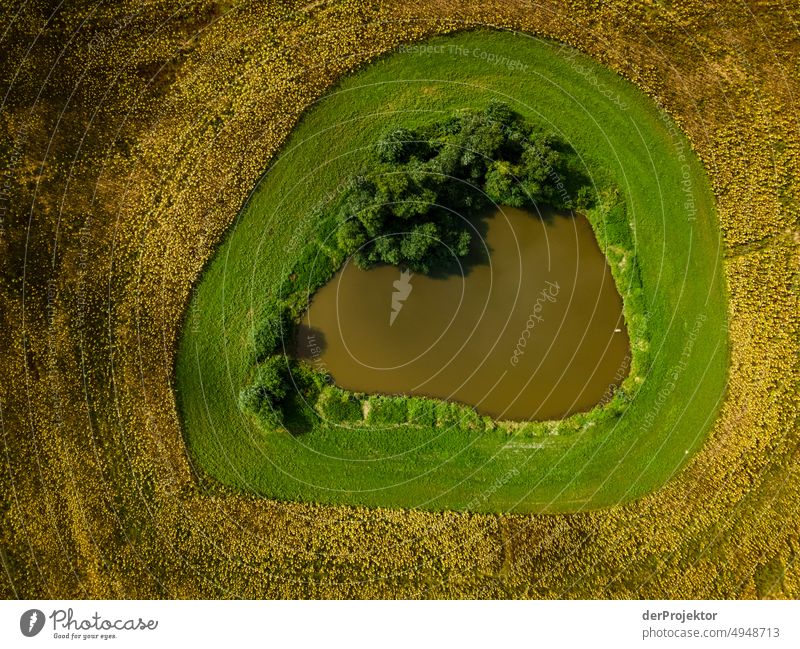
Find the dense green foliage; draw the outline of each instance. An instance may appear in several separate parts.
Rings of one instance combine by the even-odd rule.
[[[260,320],[253,329],[254,333],[254,340],[253,345],[255,352],[255,360],[259,362],[264,360],[272,354],[286,352],[285,346],[287,341],[291,340],[294,329],[291,312],[284,301],[266,301],[266,309]]]
[[[382,136],[375,147],[377,160],[370,161],[367,172],[354,178],[345,193],[338,216],[337,242],[363,269],[380,262],[401,266],[423,273],[457,267],[458,260],[469,253],[472,227],[469,221],[494,204],[533,209],[545,205],[556,208],[588,207],[590,194],[587,181],[577,166],[569,167],[568,146],[551,134],[543,134],[525,122],[505,103],[493,100],[481,111],[462,111],[445,119],[413,129],[398,126]]]
[[[321,391],[317,401],[317,406],[321,416],[330,423],[340,423],[360,420],[362,417],[362,407],[360,402],[355,396],[348,392],[340,389],[334,386],[329,386]]]
[[[241,390],[239,396],[239,406],[243,411],[255,414],[264,423],[271,427],[278,425],[282,422],[281,406],[291,386],[291,381],[286,359],[278,354],[268,358],[255,368],[252,382]]]

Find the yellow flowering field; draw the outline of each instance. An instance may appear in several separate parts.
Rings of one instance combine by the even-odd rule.
[[[778,2],[762,2],[745,12],[729,4],[629,2],[349,2],[315,3],[132,2],[50,13],[33,4],[1,3],[9,25],[1,41],[6,95],[0,111],[0,273],[2,471],[0,476],[0,555],[4,596],[34,598],[125,597],[567,597],[800,597],[800,467],[798,456],[800,395],[800,224],[800,131],[797,114],[800,9]],[[184,443],[174,389],[174,355],[181,326],[192,326],[191,295],[204,265],[302,113],[344,74],[405,43],[473,27],[519,30],[570,44],[634,82],[679,124],[707,169],[723,232],[725,278],[729,293],[730,374],[725,401],[705,445],[675,477],[653,494],[617,507],[566,515],[501,515],[391,510],[278,502],[225,490],[192,465]]]

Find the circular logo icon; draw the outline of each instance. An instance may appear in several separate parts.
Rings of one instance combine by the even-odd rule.
[[[45,615],[41,610],[35,609],[30,609],[22,614],[20,621],[20,629],[23,635],[27,637],[32,637],[37,635],[42,629],[45,623]]]

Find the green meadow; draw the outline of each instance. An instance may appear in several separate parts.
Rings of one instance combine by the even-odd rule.
[[[270,498],[370,506],[498,512],[565,512],[617,505],[660,488],[701,447],[724,395],[728,367],[727,298],[722,271],[721,242],[712,197],[704,170],[683,135],[653,102],[627,81],[567,47],[526,35],[479,31],[438,38],[385,56],[341,81],[308,110],[245,204],[199,280],[188,309],[176,359],[175,384],[190,459],[212,489],[216,484]],[[254,328],[265,304],[298,279],[293,270],[311,254],[309,244],[330,225],[326,216],[346,180],[363,168],[375,143],[389,127],[417,127],[462,109],[482,109],[493,99],[505,101],[527,121],[564,139],[576,152],[603,203],[588,214],[601,247],[606,251],[623,300],[632,342],[631,374],[612,403],[558,422],[494,422],[456,404],[437,403],[430,418],[379,417],[382,406],[403,404],[406,413],[420,407],[419,400],[372,400],[376,410],[364,420],[341,425],[325,422],[298,396],[289,431],[267,430],[238,408],[237,399],[252,367]],[[326,251],[316,243],[313,254]]]

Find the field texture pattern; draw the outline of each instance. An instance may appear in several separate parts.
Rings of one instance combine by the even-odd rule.
[[[797,111],[800,8],[790,3],[627,2],[417,2],[221,3],[122,2],[52,13],[48,3],[1,1],[5,28],[0,40],[4,97],[0,112],[0,321],[2,469],[0,473],[0,554],[3,596],[32,598],[265,597],[800,597],[799,379],[800,139]],[[722,229],[729,302],[731,364],[726,399],[707,441],[673,479],[653,494],[614,508],[566,515],[499,515],[371,509],[278,502],[212,489],[187,455],[174,393],[175,351],[191,294],[205,263],[305,109],[346,73],[404,43],[477,26],[517,30],[569,43],[634,82],[680,125],[708,171]]]

